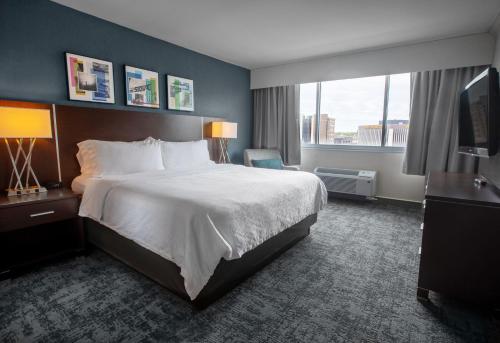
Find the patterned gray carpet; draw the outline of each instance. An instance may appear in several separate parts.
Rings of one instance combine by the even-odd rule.
[[[88,256],[65,260],[17,278],[0,282],[0,342],[30,341],[47,342],[140,342],[147,341],[178,342],[500,342],[499,323],[491,314],[433,295],[431,304],[425,305],[415,299],[420,237],[420,209],[379,203],[360,203],[336,200],[330,203],[320,216],[310,235],[278,259],[204,311],[198,311],[156,284],[100,251],[94,251]]]

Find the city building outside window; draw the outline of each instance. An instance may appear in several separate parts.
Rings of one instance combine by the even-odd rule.
[[[305,84],[300,84],[300,103],[301,125],[301,138],[303,143],[310,144],[315,144],[315,130],[317,99],[317,83],[309,83]]]
[[[410,89],[410,73],[399,74],[313,83],[301,84],[300,91],[301,136],[303,144],[339,145],[391,147],[405,147],[407,138],[409,123]]]

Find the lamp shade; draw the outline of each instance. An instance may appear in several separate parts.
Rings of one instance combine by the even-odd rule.
[[[50,110],[46,109],[20,108],[21,107],[0,107],[0,138],[52,138]]]
[[[237,138],[237,123],[225,122],[212,122],[208,124],[208,136],[212,138]]]

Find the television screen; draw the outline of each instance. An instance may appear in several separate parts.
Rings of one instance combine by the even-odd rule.
[[[459,152],[486,157],[496,153],[497,148],[496,135],[496,105],[498,90],[498,74],[494,68],[488,68],[473,80],[460,95],[459,120]]]
[[[488,140],[488,78],[482,78],[466,90],[462,92],[460,100],[460,126],[459,145],[461,146],[474,147],[480,147],[487,148]]]

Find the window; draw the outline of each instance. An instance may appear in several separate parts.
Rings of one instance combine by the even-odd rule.
[[[406,147],[409,119],[410,85],[410,73],[381,76],[303,84],[300,88],[301,137],[304,144],[314,144],[339,145]]]
[[[300,104],[301,126],[301,138],[303,143],[312,144],[316,143],[315,136],[315,129],[312,124],[315,123],[315,119],[317,110],[317,83],[308,83],[306,84],[300,84]]]
[[[405,147],[407,139],[409,124],[410,94],[410,74],[396,74],[394,75],[390,75],[389,85],[388,102],[386,126],[386,137],[385,146],[394,146]]]

